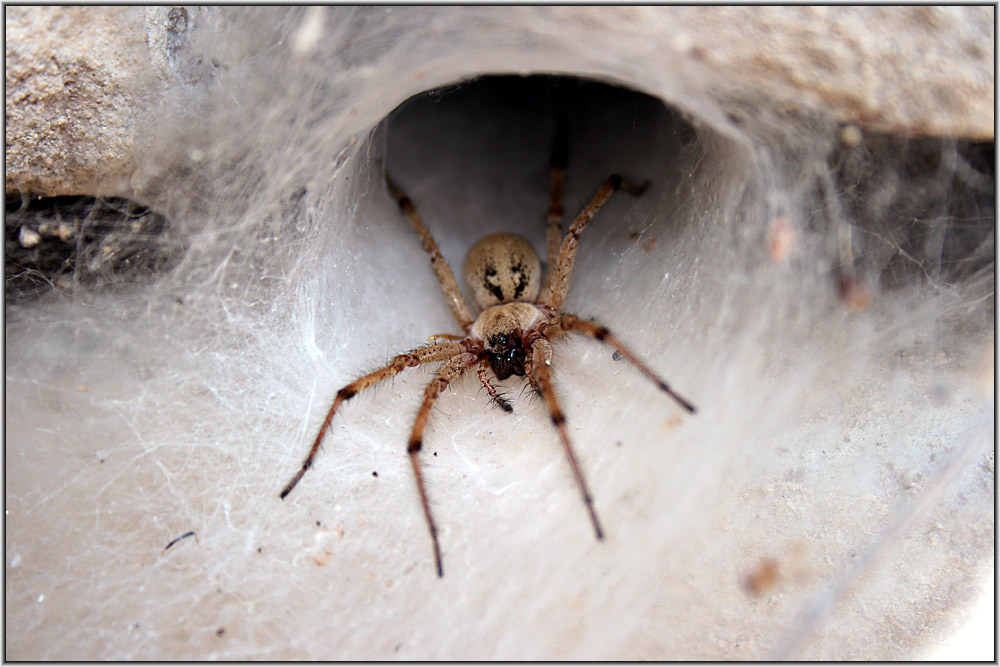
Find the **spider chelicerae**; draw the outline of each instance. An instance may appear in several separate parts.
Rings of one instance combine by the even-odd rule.
[[[394,357],[388,364],[349,383],[338,392],[300,469],[279,495],[284,499],[311,466],[338,407],[363,390],[410,368],[433,362],[445,362],[427,385],[411,431],[407,449],[432,542],[437,575],[444,576],[437,528],[431,511],[419,461],[423,434],[435,401],[448,385],[473,368],[492,401],[507,412],[513,412],[510,403],[499,394],[487,371],[500,380],[525,375],[532,388],[542,396],[557,431],[598,540],[603,540],[603,530],[594,508],[592,497],[573,449],[564,417],[555,393],[551,375],[552,341],[570,333],[579,333],[607,343],[691,414],[696,408],[635,357],[605,327],[561,311],[568,289],[581,232],[602,206],[618,189],[638,197],[643,190],[612,174],[562,236],[562,195],[566,164],[566,132],[559,127],[552,156],[547,234],[548,269],[543,280],[540,258],[527,240],[509,233],[490,234],[475,244],[469,252],[463,270],[481,314],[473,317],[457,285],[454,275],[408,196],[387,175],[386,180],[390,192],[419,235],[463,336],[437,335],[430,340],[446,338],[447,342],[434,342]]]

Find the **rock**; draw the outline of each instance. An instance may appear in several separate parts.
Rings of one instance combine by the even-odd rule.
[[[200,109],[214,98],[207,85],[217,64],[211,51],[247,54],[260,44],[261,36],[288,30],[290,39],[273,42],[295,59],[331,39],[341,67],[359,69],[370,90],[380,90],[387,114],[397,101],[388,94],[394,83],[419,93],[420,80],[433,85],[512,67],[521,73],[552,71],[613,79],[679,104],[664,75],[696,82],[710,97],[739,98],[752,107],[755,101],[822,110],[840,122],[906,135],[938,135],[991,141],[994,122],[994,15],[991,7],[631,7],[317,8],[300,15],[284,10],[124,6],[120,7],[9,7],[6,14],[6,190],[35,194],[129,194],[146,179],[138,163],[153,138],[142,133],[203,121]],[[237,93],[222,89],[223,101]],[[412,42],[421,49],[399,48]],[[335,112],[350,113],[346,104]]]

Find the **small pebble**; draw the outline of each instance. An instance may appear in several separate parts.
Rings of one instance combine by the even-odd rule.
[[[31,248],[37,245],[41,240],[41,235],[37,232],[27,227],[21,226],[19,234],[19,243],[24,248]]]
[[[849,124],[842,127],[840,131],[840,140],[842,144],[848,147],[854,147],[861,143],[863,137],[862,132],[858,126],[853,124]]]

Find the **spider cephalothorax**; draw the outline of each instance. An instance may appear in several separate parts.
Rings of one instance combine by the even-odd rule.
[[[485,354],[492,371],[499,380],[507,379],[510,375],[522,376],[526,374],[527,353],[534,338],[541,335],[537,328],[547,320],[544,311],[531,304],[520,302],[494,306],[484,311],[477,319],[472,328],[472,338],[483,342]]]
[[[444,362],[434,378],[427,386],[409,438],[408,451],[426,521],[431,535],[438,576],[443,576],[440,547],[418,459],[422,438],[432,407],[442,391],[464,373],[475,367],[479,380],[493,401],[507,412],[513,411],[510,403],[500,396],[488,375],[488,368],[497,380],[505,380],[511,376],[524,376],[545,402],[558,433],[598,539],[604,538],[591,496],[569,438],[564,415],[559,406],[551,379],[551,341],[575,331],[609,344],[690,413],[696,409],[631,354],[605,327],[560,311],[565,300],[580,234],[586,225],[616,190],[622,189],[635,195],[642,192],[613,174],[562,236],[562,188],[566,152],[557,135],[551,172],[551,192],[547,239],[549,266],[543,281],[540,260],[529,242],[513,234],[492,234],[477,242],[468,253],[464,273],[481,313],[473,318],[450,269],[409,198],[387,177],[389,189],[421,238],[446,297],[464,336],[437,336],[455,339],[433,343],[396,356],[385,366],[340,388],[299,471],[280,493],[283,499],[309,469],[338,407],[364,389],[412,367],[433,362]]]

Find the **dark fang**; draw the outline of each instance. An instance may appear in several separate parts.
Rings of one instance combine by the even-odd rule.
[[[503,380],[513,375],[521,376],[525,375],[525,369],[526,355],[521,344],[520,336],[509,336],[505,334],[496,334],[489,340],[489,344],[492,349],[488,354],[488,358],[491,368],[498,379]]]

